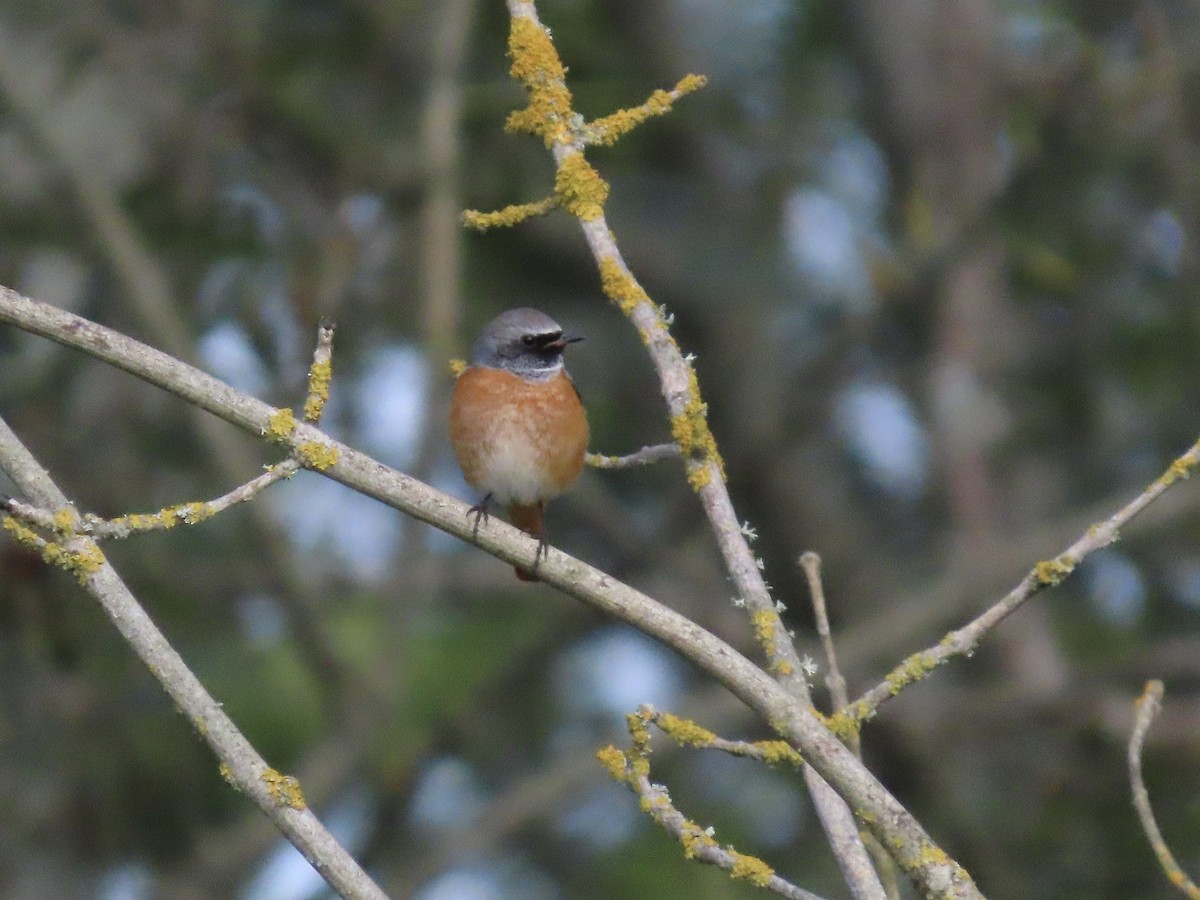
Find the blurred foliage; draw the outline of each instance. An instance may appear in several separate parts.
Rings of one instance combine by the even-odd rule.
[[[1139,490],[1200,433],[1199,158],[1200,12],[1186,2],[853,2],[548,0],[541,4],[585,116],[634,105],[691,70],[709,76],[708,88],[591,159],[613,186],[608,218],[631,265],[696,361],[739,514],[755,525],[768,576],[812,655],[805,588],[793,561],[806,548],[822,553],[834,624],[852,688],[867,688],[904,654],[935,641]],[[627,452],[668,436],[659,389],[636,334],[604,300],[577,226],[560,212],[504,233],[464,234],[429,212],[447,190],[455,211],[536,200],[552,185],[553,164],[538,141],[503,133],[504,116],[524,100],[505,70],[506,11],[498,2],[10,2],[0,8],[0,282],[186,356],[275,404],[298,403],[317,318],[337,318],[331,431],[466,499],[442,434],[448,367],[482,324],[507,306],[536,305],[590,339],[570,356],[601,453]],[[172,641],[272,764],[298,775],[319,812],[364,787],[370,798],[354,849],[390,891],[407,895],[442,867],[493,879],[491,896],[750,898],[755,889],[694,865],[634,813],[609,842],[562,826],[601,789],[637,803],[584,758],[621,733],[620,702],[660,699],[671,663],[649,646],[615,657],[596,616],[444,537],[366,512],[309,476],[203,525],[112,547],[113,561]],[[1131,528],[1122,544],[1004,624],[977,653],[896,699],[864,733],[868,763],[994,897],[1172,897],[1130,810],[1123,760],[1132,702],[1149,676],[1167,680],[1166,709],[1147,746],[1147,782],[1168,840],[1194,875],[1200,820],[1190,787],[1200,783],[1200,508],[1193,485],[1179,486]],[[0,891],[8,897],[94,896],[125,877],[155,896],[233,896],[276,842],[268,824],[221,780],[206,749],[75,584],[0,544]],[[173,398],[44,341],[0,329],[0,411],[83,508],[110,515],[217,495],[273,459],[270,447],[204,424]],[[696,502],[674,464],[646,471],[590,474],[549,513],[553,540],[755,653]],[[746,770],[720,769],[727,793],[706,793],[716,770],[665,751],[655,770],[688,813],[814,892],[844,893],[810,811],[764,833]],[[466,824],[438,831],[409,809],[437,758],[464,762],[484,798],[445,796]],[[712,696],[696,672],[681,666],[685,688],[666,697],[729,736],[765,736],[765,726]],[[384,349],[417,357],[425,381],[368,378]],[[449,143],[438,143],[435,107],[449,96]],[[771,788],[804,803],[798,778]],[[163,316],[189,339],[174,349]],[[447,347],[435,312],[455,329]]]

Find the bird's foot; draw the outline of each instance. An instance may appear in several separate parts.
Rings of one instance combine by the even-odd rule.
[[[489,519],[489,506],[493,494],[489,492],[481,499],[479,503],[471,507],[467,512],[468,517],[474,515],[474,521],[472,533],[473,539],[477,540],[479,527],[481,519],[486,524]]]

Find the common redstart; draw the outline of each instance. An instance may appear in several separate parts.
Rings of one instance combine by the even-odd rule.
[[[521,580],[537,581],[536,569],[547,548],[544,526],[546,503],[569,488],[581,473],[590,433],[580,396],[564,365],[563,352],[566,346],[584,338],[566,334],[552,318],[530,307],[505,311],[486,326],[472,347],[470,364],[456,380],[450,407],[450,440],[467,483],[484,493],[479,503],[471,508],[476,530],[493,500],[506,506],[511,524],[539,540],[532,569],[515,568]]]

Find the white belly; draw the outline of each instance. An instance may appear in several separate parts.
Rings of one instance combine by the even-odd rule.
[[[502,504],[530,505],[551,499],[560,493],[549,477],[544,462],[532,450],[524,435],[515,430],[505,434],[495,434],[483,455],[481,487],[493,495],[493,499]]]

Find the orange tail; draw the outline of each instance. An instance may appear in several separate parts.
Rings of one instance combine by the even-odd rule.
[[[511,524],[533,537],[537,538],[539,542],[539,554],[544,539],[543,520],[544,504],[524,505],[513,504],[508,507],[508,513]],[[515,567],[515,571],[518,578],[523,581],[535,582],[540,580],[534,571],[520,567]]]

